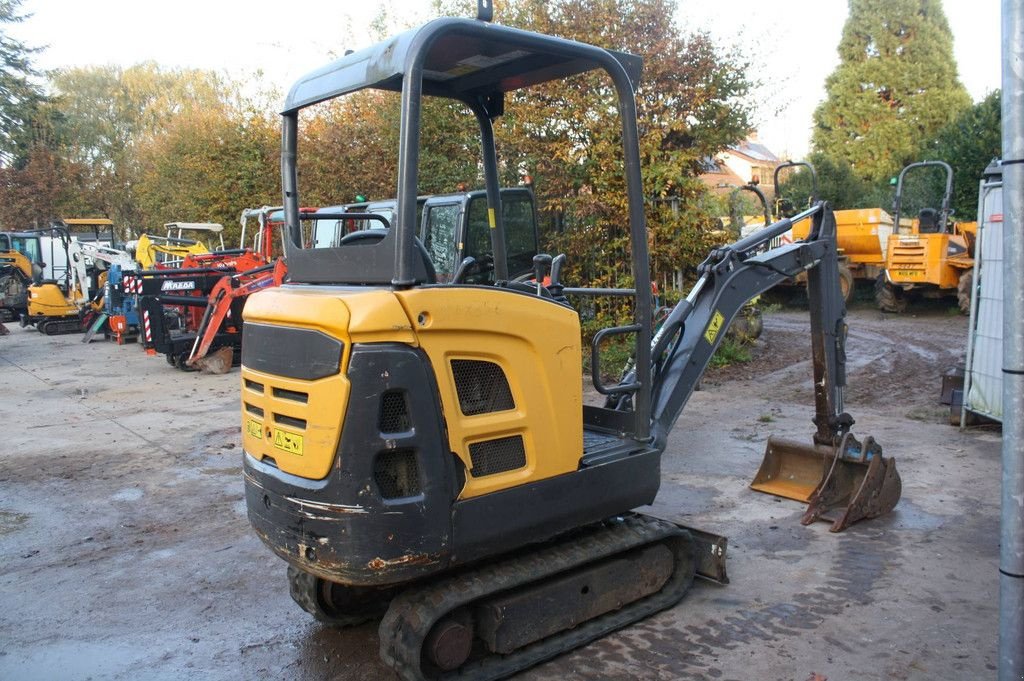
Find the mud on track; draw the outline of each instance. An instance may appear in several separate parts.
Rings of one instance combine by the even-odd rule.
[[[836,679],[991,678],[995,664],[999,461],[999,432],[950,428],[937,401],[940,373],[964,352],[966,321],[939,308],[914,316],[894,317],[856,308],[850,315],[848,410],[857,418],[856,433],[875,436],[896,460],[904,481],[904,499],[893,515],[832,536],[825,525],[799,526],[800,505],[748,491],[768,434],[810,438],[811,384],[806,313],[788,310],[767,315],[765,340],[752,363],[711,373],[680,418],[663,461],[663,487],[651,512],[730,536],[730,587],[699,585],[677,607],[519,676],[539,681],[571,679],[806,679],[812,671]],[[237,372],[224,376],[185,375],[129,347],[14,330],[0,341],[0,412],[4,425],[0,458],[0,679],[394,679],[377,661],[377,637],[373,624],[341,632],[322,627],[298,609],[288,597],[283,564],[259,543],[245,520],[238,443]]]

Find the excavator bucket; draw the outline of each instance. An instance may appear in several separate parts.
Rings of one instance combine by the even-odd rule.
[[[229,372],[233,364],[233,349],[230,347],[222,347],[202,357],[194,359],[188,361],[188,365],[198,369],[205,373],[214,374],[224,374]]]
[[[800,522],[806,525],[820,519],[832,522],[831,532],[839,532],[860,519],[877,517],[891,511],[898,503],[901,493],[901,481],[893,459],[884,457],[880,446],[869,436],[862,445],[848,432],[837,447],[807,445],[783,439],[769,438],[764,460],[751,486],[755,490],[807,503],[809,507]]]
[[[751,484],[752,489],[772,495],[807,503],[823,479],[827,464],[833,457],[832,448],[818,445],[808,445],[785,439],[769,437],[763,461],[757,474]]]
[[[894,459],[883,457],[881,447],[869,436],[862,445],[851,434],[847,433],[836,450],[829,465],[829,469],[819,486],[809,500],[809,506],[800,522],[805,526],[819,519],[833,522],[830,531],[840,532],[858,520],[874,518],[892,511],[900,499],[902,487]]]

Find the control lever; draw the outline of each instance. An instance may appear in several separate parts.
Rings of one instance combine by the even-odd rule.
[[[471,256],[466,256],[460,263],[451,281],[452,284],[461,284],[472,266],[474,266],[477,262],[475,258]]]
[[[548,288],[554,299],[561,299],[564,287],[561,282],[561,272],[563,267],[566,262],[566,255],[563,253],[554,257],[551,264],[550,282]]]
[[[536,292],[538,296],[542,296],[544,274],[552,267],[552,257],[548,254],[538,254],[533,257],[534,272],[537,288]]]

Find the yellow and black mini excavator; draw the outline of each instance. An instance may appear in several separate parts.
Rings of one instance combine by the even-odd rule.
[[[252,295],[245,306],[241,376],[243,464],[248,517],[263,542],[287,563],[292,597],[318,619],[341,627],[379,616],[381,658],[405,679],[500,679],[678,603],[690,587],[703,553],[692,532],[632,510],[654,501],[667,437],[734,316],[747,300],[802,270],[809,271],[817,432],[807,451],[822,478],[807,512],[842,523],[887,512],[900,496],[895,466],[871,441],[862,446],[849,434],[853,420],[843,411],[845,310],[837,282],[834,218],[823,202],[709,255],[693,290],[654,330],[634,91],[640,80],[639,57],[476,20],[443,18],[343,58],[299,80],[287,96],[283,117],[282,166],[289,282]],[[596,70],[605,73],[619,116],[634,282],[632,289],[571,288],[560,281],[565,256],[536,255],[532,281],[510,280],[493,128],[510,92]],[[370,88],[400,92],[401,114],[395,213],[375,235],[321,248],[302,248],[298,151],[300,114],[308,106]],[[418,156],[422,97],[442,97],[461,103],[477,122],[490,225],[490,252],[470,254],[451,278],[441,284],[417,233]],[[582,354],[580,315],[566,301],[589,295],[620,296],[633,302],[633,324],[600,330],[590,348],[595,388],[608,398],[603,406],[584,406],[580,377]],[[616,334],[633,338],[634,366],[618,383],[601,382],[600,344]],[[770,250],[770,240],[808,216],[814,223],[807,240]],[[493,267],[491,283],[467,283],[464,272]]]
[[[27,311],[28,289],[32,282],[42,277],[43,267],[39,234],[32,232],[0,232],[0,322],[18,318]]]
[[[49,260],[55,264],[59,258],[64,263],[63,267],[52,266],[54,279],[42,279],[29,285],[27,293],[27,310],[21,317],[21,326],[32,326],[46,335],[81,332],[86,330],[86,314],[102,309],[102,282],[95,266],[88,265],[81,244],[73,237],[64,223],[56,223],[40,233],[49,236],[50,249]]]

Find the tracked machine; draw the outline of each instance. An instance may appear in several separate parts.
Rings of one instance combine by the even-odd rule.
[[[63,223],[56,223],[48,229],[38,232],[49,241],[50,251],[47,257],[50,263],[63,262],[63,266],[52,264],[52,279],[41,278],[30,284],[27,290],[27,310],[21,316],[20,322],[23,327],[30,326],[47,335],[82,332],[86,330],[87,319],[102,307],[102,287],[96,267],[88,264],[80,242],[74,239]]]
[[[0,232],[0,322],[16,319],[27,312],[28,289],[34,281],[42,278],[45,271],[39,234],[32,232]]]
[[[809,511],[821,516],[872,517],[893,508],[899,495],[894,462],[870,441],[863,446],[849,433],[854,420],[843,411],[845,309],[838,285],[834,219],[823,202],[709,255],[688,297],[654,330],[634,91],[639,84],[641,60],[631,55],[470,19],[440,19],[340,60],[300,80],[289,92],[283,115],[282,169],[289,282],[250,296],[244,311],[241,388],[244,483],[249,519],[263,542],[287,563],[291,594],[298,604],[323,622],[342,626],[380,617],[380,656],[405,679],[491,679],[504,677],[678,603],[713,550],[685,528],[633,511],[655,500],[667,438],[732,319],[747,300],[800,271],[809,271],[815,399],[815,445],[802,446],[818,465],[820,484]],[[619,113],[634,287],[629,289],[575,289],[560,280],[565,256],[536,256],[530,281],[510,281],[492,121],[503,113],[507,93],[595,70],[606,73]],[[397,202],[391,227],[376,238],[303,249],[297,145],[300,114],[306,107],[367,88],[399,91],[402,97]],[[491,238],[488,251],[466,256],[449,280],[439,284],[426,249],[416,235],[421,97],[430,95],[461,102],[478,123]],[[590,349],[595,388],[608,398],[603,406],[584,406],[580,378],[582,348],[579,315],[565,300],[611,294],[632,300],[634,322],[598,332]],[[600,346],[617,334],[633,338],[634,366],[617,384],[602,382]],[[769,242],[804,217],[814,222],[806,240],[772,249]],[[475,262],[495,269],[489,284],[466,282]],[[862,474],[881,463],[885,479]]]

